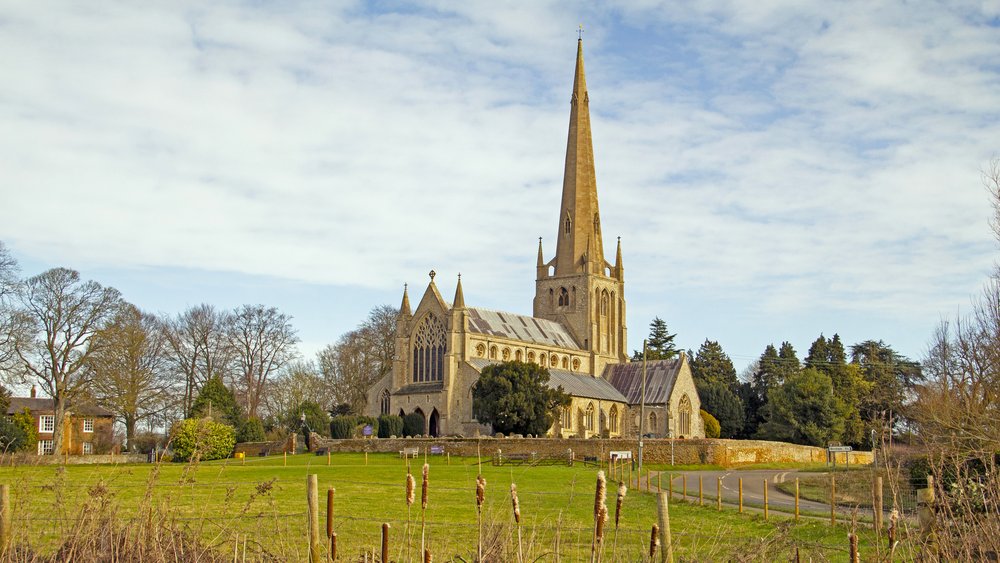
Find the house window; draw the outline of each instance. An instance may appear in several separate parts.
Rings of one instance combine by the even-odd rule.
[[[92,455],[93,453],[93,444],[90,442],[83,442],[82,445],[82,453],[85,455]]]
[[[83,420],[83,433],[94,433],[94,419],[88,418]]]
[[[54,415],[41,415],[39,419],[39,432],[46,433],[53,433],[55,425],[55,419]]]
[[[54,452],[54,444],[53,440],[38,440],[38,455],[52,455]]]

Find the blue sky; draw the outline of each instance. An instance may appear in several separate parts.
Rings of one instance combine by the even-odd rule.
[[[222,307],[264,302],[293,315],[306,357],[359,323],[372,306],[398,303],[404,282],[419,296],[433,268],[443,293],[449,296],[460,271],[469,305],[530,314],[537,238],[543,236],[548,257],[554,247],[578,23],[582,23],[605,239],[623,241],[631,348],[638,348],[653,315],[664,317],[682,347],[696,349],[706,337],[720,342],[741,369],[771,343],[792,342],[803,357],[817,335],[839,333],[847,343],[882,338],[908,357],[920,358],[936,323],[965,309],[993,266],[995,247],[987,222],[990,210],[979,172],[1000,149],[1000,2],[640,2],[314,2],[4,3],[0,15],[0,236],[28,275],[61,265],[117,288],[142,309],[173,314],[204,301]]]

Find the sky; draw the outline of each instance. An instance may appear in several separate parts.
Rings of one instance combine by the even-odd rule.
[[[0,237],[28,276],[62,265],[120,291],[144,310],[172,315],[204,302],[228,309],[248,302],[275,306],[293,317],[306,359],[356,325],[378,304],[398,305],[404,283],[417,301],[433,268],[440,291],[449,299],[460,272],[467,305],[530,314],[539,236],[550,259],[555,245],[578,25],[583,34],[603,235],[622,239],[630,349],[639,348],[654,315],[665,319],[680,348],[696,350],[705,339],[717,340],[742,370],[770,344],[789,340],[803,358],[816,336],[838,333],[847,344],[880,338],[908,357],[921,358],[936,324],[967,309],[993,267],[997,249],[987,222],[991,211],[980,173],[1000,151],[1000,0],[929,2],[674,1],[264,2],[40,2],[0,3]]]

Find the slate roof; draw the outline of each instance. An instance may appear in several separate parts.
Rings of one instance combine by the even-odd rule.
[[[401,387],[391,394],[397,396],[402,395],[409,395],[429,393],[436,393],[443,390],[443,382],[435,382],[433,383],[423,383],[411,384]]]
[[[490,335],[509,339],[576,350],[581,349],[565,326],[553,321],[522,315],[479,308],[468,308],[469,328],[471,332]]]
[[[38,398],[12,397],[6,415],[12,415],[20,412],[26,407],[32,414],[45,414],[54,412],[53,403],[52,399],[46,398]],[[82,403],[78,405],[67,405],[67,411],[77,415],[88,415],[104,417],[111,417],[115,415],[112,412],[98,406],[86,403]]]
[[[575,373],[558,369],[549,369],[550,377],[548,384],[551,388],[562,387],[565,392],[573,396],[626,403],[626,398],[605,379],[584,374]],[[471,359],[466,362],[479,371],[487,366],[496,362],[484,359]]]
[[[666,360],[647,361],[647,377],[645,399],[645,404],[663,404],[667,403],[676,381],[681,365],[681,360],[677,358]],[[604,378],[622,394],[630,405],[641,403],[642,386],[643,362],[637,361],[629,363],[605,366]]]

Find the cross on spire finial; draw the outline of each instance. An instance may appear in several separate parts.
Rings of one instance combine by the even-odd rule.
[[[582,35],[584,32],[584,26],[581,24],[579,24],[578,29],[578,40],[582,40]]]

